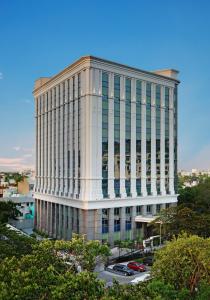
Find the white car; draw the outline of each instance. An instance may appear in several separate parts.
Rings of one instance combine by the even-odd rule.
[[[139,282],[143,282],[149,280],[150,278],[150,273],[145,273],[147,274],[142,274],[141,276],[137,277],[130,282],[132,284],[138,284]]]

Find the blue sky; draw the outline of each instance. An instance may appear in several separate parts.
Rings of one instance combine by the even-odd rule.
[[[186,169],[196,168],[205,169],[210,168],[210,95],[209,91],[210,79],[210,1],[201,0],[169,1],[164,0],[114,1],[90,1],[18,0],[0,0],[0,170],[12,169],[34,165],[34,142],[35,138],[34,121],[34,106],[32,94],[34,80],[39,77],[53,75],[82,55],[90,54],[116,61],[147,70],[152,70],[166,68],[174,68],[180,70],[179,105],[179,168]]]

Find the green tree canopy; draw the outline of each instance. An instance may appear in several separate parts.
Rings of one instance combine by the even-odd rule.
[[[6,201],[0,200],[0,224],[4,224],[7,223],[9,218],[15,218],[18,214],[19,211],[16,209],[16,205],[12,202],[10,201]]]
[[[163,248],[156,253],[155,258],[155,262],[152,269],[152,273],[155,278],[167,284],[174,286],[176,290],[180,290],[185,289],[190,290],[191,293],[194,293],[196,289],[202,281],[210,283],[210,267],[209,263],[210,251],[210,239],[206,239],[196,236],[187,236],[187,234],[181,234],[177,239],[175,238],[170,242]]]

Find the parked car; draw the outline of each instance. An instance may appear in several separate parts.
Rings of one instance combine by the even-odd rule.
[[[134,279],[129,283],[133,285],[140,283],[138,282],[143,282],[147,281],[151,279],[151,277],[149,273],[144,273],[146,274],[142,274],[141,276]]]
[[[127,264],[127,267],[135,271],[141,272],[145,272],[146,270],[146,269],[145,265],[134,261],[130,262]]]
[[[115,266],[114,264],[113,270],[120,272],[125,275],[127,276],[131,276],[134,275],[134,271],[130,269],[125,265],[120,264],[116,264]]]
[[[152,266],[154,261],[154,260],[153,256],[147,256],[149,257],[145,257],[143,260],[143,262],[145,265]]]

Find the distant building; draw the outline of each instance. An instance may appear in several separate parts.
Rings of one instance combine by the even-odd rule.
[[[20,212],[18,217],[14,220],[13,219],[9,220],[9,223],[19,229],[32,228],[34,227],[34,202],[33,195],[34,183],[33,179],[25,177],[23,181],[17,183],[11,179],[10,179],[8,184],[6,185],[4,189],[2,189],[3,193],[0,201],[10,201],[16,204],[16,206],[19,211]],[[0,194],[1,192],[1,185],[0,187]]]
[[[36,152],[35,219],[36,228],[47,233],[52,237],[70,239],[73,232],[84,234],[90,239],[108,240],[112,244],[116,240],[146,235],[146,223],[163,208],[170,205],[176,205],[177,199],[177,87],[179,82],[177,78],[177,70],[165,70],[150,72],[90,56],[86,56],[77,61],[52,78],[41,78],[36,81],[34,91],[36,110]]]

